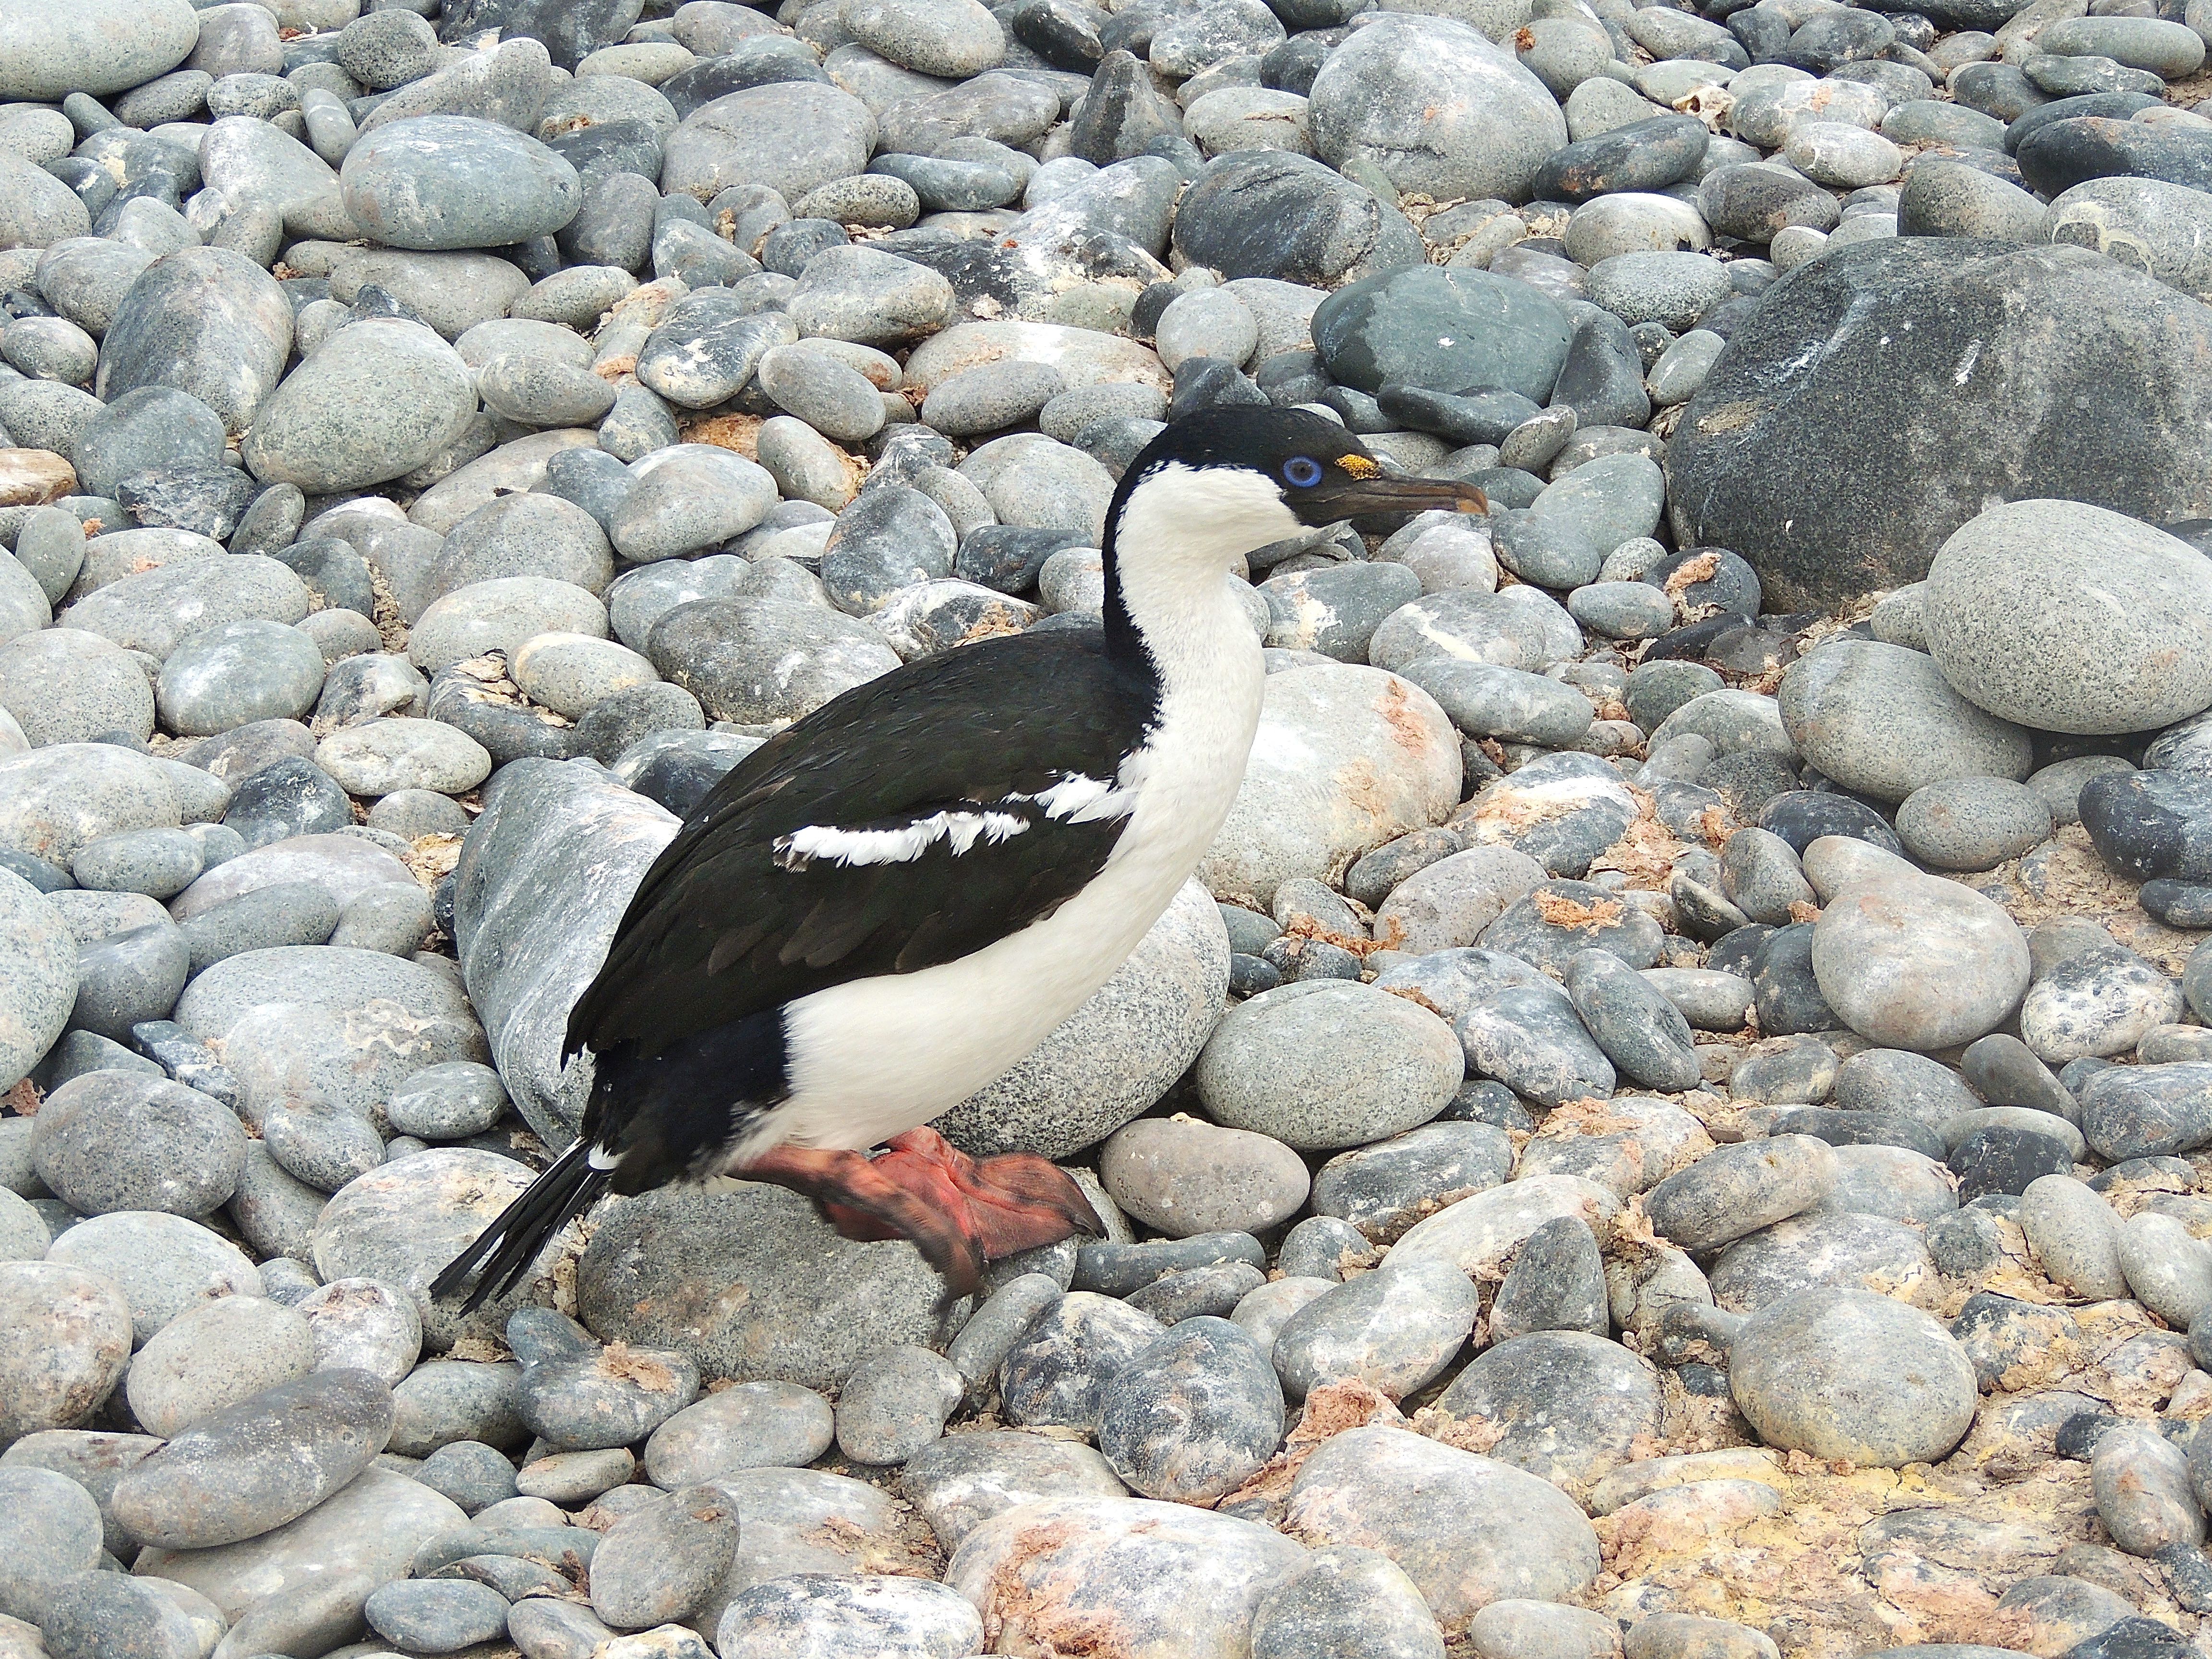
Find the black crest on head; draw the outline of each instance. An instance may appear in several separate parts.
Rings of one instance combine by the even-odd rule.
[[[1116,574],[1115,533],[1132,493],[1148,478],[1174,463],[1194,469],[1243,469],[1262,473],[1292,492],[1329,480],[1375,476],[1380,467],[1363,444],[1340,423],[1299,409],[1240,405],[1201,410],[1170,423],[1134,457],[1120,479],[1107,513],[1103,550],[1107,591],[1105,623],[1109,643],[1116,651],[1140,651],[1123,602]]]

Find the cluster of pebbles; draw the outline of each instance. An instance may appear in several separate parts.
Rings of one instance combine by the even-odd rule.
[[[2201,0],[1705,1],[1375,0],[0,0],[0,1589],[3,1658],[957,1659],[976,1653],[1212,1659],[1814,1659],[1899,1650],[1944,1659],[2162,1659],[2202,1650],[2212,1444],[2212,147]],[[1170,414],[1237,403],[1319,408],[1404,471],[1480,483],[1494,514],[1349,525],[1255,554],[1244,596],[1272,674],[1244,793],[1203,869],[1122,971],[1036,1054],[939,1125],[962,1146],[1061,1158],[1092,1194],[1108,1236],[1017,1257],[946,1317],[911,1246],[846,1242],[781,1188],[676,1189],[604,1203],[514,1292],[465,1317],[427,1283],[574,1132],[583,1079],[560,1066],[562,1027],[644,867],[718,777],[776,727],[905,660],[1099,611],[1102,517],[1119,471]]]

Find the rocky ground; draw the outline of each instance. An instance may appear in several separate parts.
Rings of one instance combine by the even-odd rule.
[[[0,1656],[106,1659],[415,1655],[708,1658],[1811,1659],[1916,1648],[1936,1659],[2180,1659],[2212,1604],[2212,806],[2211,140],[2201,0],[1946,0],[1920,14],[1791,0],[1638,8],[1620,0],[0,0]],[[661,1193],[603,1205],[512,1295],[465,1319],[424,1286],[574,1132],[581,1079],[558,1066],[564,1015],[676,817],[769,730],[906,659],[1097,611],[1101,517],[1117,472],[1170,413],[1241,401],[1323,409],[1406,470],[1479,482],[1494,515],[1356,525],[1255,555],[1246,601],[1273,670],[1252,769],[1228,830],[1136,957],[1045,1048],[941,1126],[969,1150],[1042,1149],[1088,1184],[1111,1237],[1011,1261],[941,1326],[910,1246],[846,1243],[781,1188]]]

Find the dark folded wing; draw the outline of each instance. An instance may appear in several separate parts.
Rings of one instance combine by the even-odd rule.
[[[1153,712],[1157,685],[1145,672],[1108,655],[1097,633],[1070,630],[989,641],[910,665],[842,696],[775,738],[724,778],[652,866],[634,897],[599,974],[570,1016],[568,1048],[635,1042],[642,1054],[846,980],[915,969],[957,958],[1049,914],[1102,868],[1127,821],[1080,785],[1051,793],[1072,777],[1111,786],[1120,758],[1139,743]]]

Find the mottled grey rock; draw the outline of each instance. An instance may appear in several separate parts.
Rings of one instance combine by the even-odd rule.
[[[1959,1345],[1927,1314],[1887,1297],[1858,1289],[1816,1289],[1798,1292],[1756,1313],[1735,1335],[1730,1349],[1730,1383],[1736,1402],[1767,1444],[1891,1468],[1946,1455],[1972,1425],[1977,1395],[1973,1367]]]

